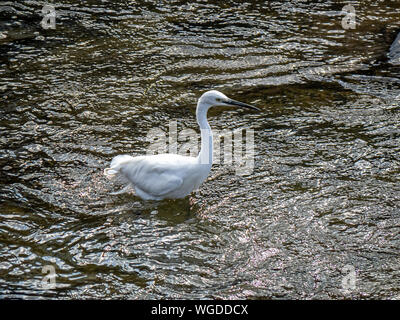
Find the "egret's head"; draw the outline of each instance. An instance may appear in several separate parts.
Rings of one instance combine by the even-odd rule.
[[[204,93],[200,98],[199,103],[204,106],[208,107],[207,109],[214,106],[231,106],[242,107],[251,109],[259,111],[259,109],[253,106],[234,100],[227,97],[227,96],[220,92],[216,90],[212,90]]]

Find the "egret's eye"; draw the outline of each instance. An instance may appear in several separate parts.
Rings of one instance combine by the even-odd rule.
[[[220,98],[216,98],[217,103],[218,102],[222,102],[222,99]]]

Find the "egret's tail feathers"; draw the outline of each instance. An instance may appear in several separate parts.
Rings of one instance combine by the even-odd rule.
[[[112,177],[116,175],[120,172],[121,166],[132,159],[132,157],[128,155],[121,155],[114,157],[111,162],[111,164],[109,168],[104,169],[104,175],[106,175],[108,177]]]
[[[108,177],[112,177],[116,175],[118,172],[117,170],[110,168],[105,168],[104,171],[104,175]]]
[[[109,194],[114,195],[118,195],[122,194],[127,193],[129,192],[131,188],[131,184],[128,184],[128,185],[124,187],[124,188],[120,190],[115,192],[112,192]]]

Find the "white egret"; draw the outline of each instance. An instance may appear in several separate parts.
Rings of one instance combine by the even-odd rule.
[[[206,178],[211,170],[212,162],[213,143],[212,132],[207,119],[207,110],[214,106],[236,106],[248,108],[260,111],[256,107],[237,101],[231,99],[219,91],[212,90],[203,94],[198,101],[196,112],[196,116],[201,132],[201,149],[199,155],[195,157],[184,156],[176,154],[162,154],[132,157],[128,155],[118,155],[112,159],[110,167],[104,170],[104,174],[108,176],[113,176],[118,174],[123,176],[131,183],[121,191],[123,191],[131,185],[135,190],[137,195],[145,200],[155,200],[183,198],[199,187]]]

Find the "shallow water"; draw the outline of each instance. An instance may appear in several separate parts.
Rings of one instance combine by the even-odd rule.
[[[0,120],[0,298],[120,298],[127,299],[180,298],[393,299],[400,299],[400,192],[399,67],[387,62],[386,55],[400,27],[399,15],[400,5],[397,1],[354,2],[357,24],[355,29],[343,29],[341,11],[346,2],[266,1],[236,2],[203,1],[198,3],[141,1],[90,1],[84,6],[73,1],[54,2],[57,12],[55,30],[40,27],[42,2],[22,1],[0,5]],[[147,134],[156,127],[168,133],[170,121],[176,121],[179,129],[198,129],[195,119],[195,103],[200,94],[213,87],[233,98],[262,107],[260,114],[229,109],[209,111],[209,121],[214,130],[249,128],[254,130],[254,168],[250,175],[235,174],[235,168],[221,163],[214,165],[209,178],[189,199],[145,203],[131,193],[115,196],[109,194],[120,185],[103,177],[103,170],[116,154],[145,154],[148,148]],[[57,287],[48,290],[42,286],[45,265],[54,266]]]

